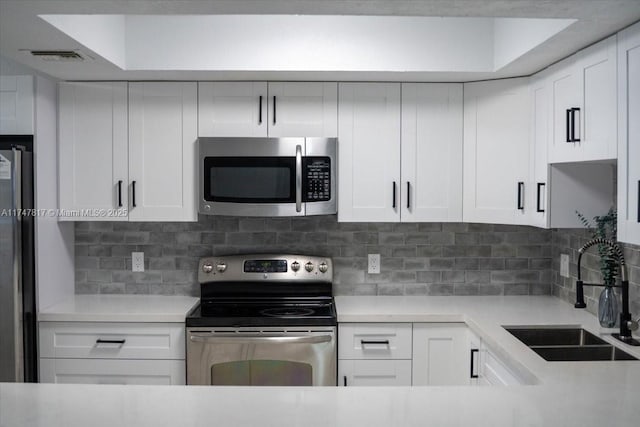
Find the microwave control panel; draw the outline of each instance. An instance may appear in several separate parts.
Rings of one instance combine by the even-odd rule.
[[[331,198],[331,161],[329,157],[305,157],[303,160],[303,202],[329,201]]]

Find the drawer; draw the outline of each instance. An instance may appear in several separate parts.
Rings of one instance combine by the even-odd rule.
[[[56,359],[40,358],[40,382],[45,383],[76,384],[125,384],[148,385],[185,385],[185,362],[177,360],[121,360],[99,359]]]
[[[408,323],[340,323],[338,329],[338,349],[339,359],[412,359],[412,324]]]
[[[338,381],[338,386],[410,386],[412,377],[411,364],[411,360],[339,360],[338,365],[339,374]]]
[[[78,322],[39,322],[39,333],[40,357],[49,358],[110,359],[168,359],[185,360],[185,328],[183,323],[100,323]]]

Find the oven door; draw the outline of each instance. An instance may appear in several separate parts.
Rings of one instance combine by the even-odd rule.
[[[243,216],[305,216],[305,207],[302,201],[302,187],[303,157],[305,153],[305,138],[199,138],[200,190],[200,213],[209,214]]]
[[[335,386],[337,372],[335,327],[315,328],[311,330],[307,327],[290,327],[285,331],[280,327],[254,329],[218,328],[214,331],[201,328],[187,328],[187,385],[280,386]]]

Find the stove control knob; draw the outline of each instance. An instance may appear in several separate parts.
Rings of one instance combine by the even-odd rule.
[[[210,263],[204,263],[202,267],[202,271],[205,273],[211,273],[213,270],[213,265]]]
[[[319,264],[318,268],[321,273],[325,273],[327,272],[329,267],[327,263],[325,262],[321,262],[323,263]]]
[[[220,263],[216,265],[216,268],[218,272],[222,273],[227,270],[227,265],[224,263]]]
[[[305,270],[308,272],[312,272],[314,268],[314,264],[311,262],[307,262],[305,265]]]
[[[300,267],[300,263],[296,261],[294,261],[291,265],[292,272],[293,271],[295,272],[299,271]]]

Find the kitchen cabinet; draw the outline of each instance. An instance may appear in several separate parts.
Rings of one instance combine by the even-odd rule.
[[[401,87],[399,83],[340,83],[338,102],[339,107],[338,130],[338,139],[339,163],[338,220],[345,222],[352,221],[395,222],[400,220],[400,171]]]
[[[339,221],[385,221],[389,222],[462,221],[462,84],[402,84],[348,83],[340,84],[339,105],[339,186]]]
[[[337,82],[199,82],[198,87],[198,98],[199,136],[216,137],[300,137],[337,137]]]
[[[465,84],[464,89],[464,146],[463,165],[464,170],[463,191],[463,221],[470,222],[512,224],[528,224],[527,212],[534,207],[526,205],[526,196],[531,189],[526,185],[529,180],[529,158],[530,96],[528,79],[518,78]]]
[[[479,369],[477,381],[477,385],[484,386],[507,386],[528,384],[521,377],[514,373],[512,369],[500,358],[483,342],[480,347],[479,356]]]
[[[549,162],[553,163],[615,159],[617,155],[616,137],[617,129],[616,115],[617,107],[617,67],[616,60],[617,44],[615,35],[577,53],[552,67],[550,82],[553,129],[551,142],[549,148]]]
[[[412,382],[413,386],[424,385],[471,385],[471,377],[469,369],[471,362],[470,340],[468,327],[463,323],[415,323],[413,327],[413,349]]]
[[[463,135],[462,84],[440,84],[402,83],[401,129],[401,165],[400,218],[402,222],[420,222],[424,221],[455,222],[462,222],[462,147]]]
[[[0,134],[9,135],[34,135],[34,97],[33,76],[21,75],[19,76],[0,76]]]
[[[637,24],[619,33],[618,38],[618,154],[618,233],[617,240],[640,245],[640,99],[640,25]]]
[[[341,323],[338,328],[338,386],[374,386],[397,385],[411,385],[412,353],[412,323]]]
[[[61,83],[59,97],[60,108],[59,127],[59,207],[80,214],[60,219],[65,220],[195,221],[197,217],[195,202],[196,174],[197,94],[196,83],[166,82],[137,82],[128,84],[124,82],[92,82],[88,83]]]
[[[527,210],[529,217],[529,225],[545,228],[548,226],[548,219],[549,205],[548,201],[549,187],[548,177],[549,173],[548,158],[548,148],[551,132],[550,122],[551,118],[549,79],[544,71],[531,78],[530,86],[531,92],[530,97],[532,105],[531,112],[531,128],[529,162],[530,178],[529,191],[525,193]]]
[[[84,221],[101,220],[118,221],[127,220],[126,210],[128,197],[128,156],[127,117],[127,82],[64,82],[59,84],[59,137],[58,146],[59,208],[69,211],[78,211],[90,209],[110,211],[123,208],[122,214],[105,217],[98,215],[86,215],[82,217],[60,217],[61,220],[80,219]]]
[[[40,382],[71,383],[146,384],[185,384],[185,331],[183,323],[128,323],[72,322],[40,322],[39,333],[40,365]]]

